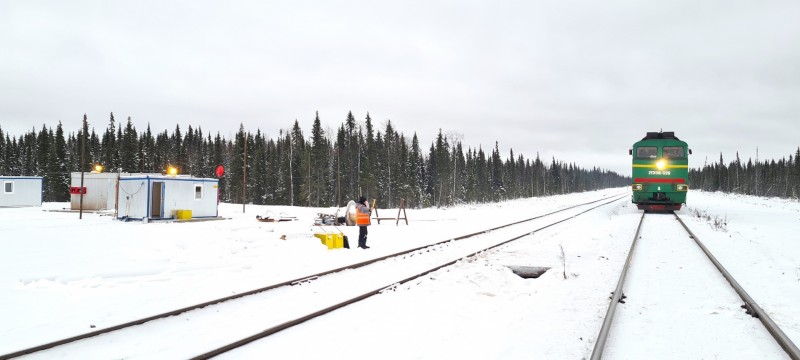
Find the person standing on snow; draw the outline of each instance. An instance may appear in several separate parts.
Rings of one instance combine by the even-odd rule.
[[[358,247],[364,249],[370,249],[366,244],[367,238],[367,228],[370,224],[370,216],[371,210],[368,203],[367,199],[363,196],[358,199],[358,203],[356,206],[356,223],[359,227]]]

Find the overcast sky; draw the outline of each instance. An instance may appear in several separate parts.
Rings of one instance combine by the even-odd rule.
[[[691,166],[718,160],[721,151],[727,163],[738,150],[741,157],[779,158],[794,154],[800,142],[800,1],[656,0],[405,1],[22,1],[0,1],[0,127],[12,136],[61,121],[69,132],[76,131],[85,112],[96,131],[107,127],[110,111],[119,122],[130,116],[138,131],[150,124],[152,131],[192,126],[230,137],[242,123],[250,132],[258,129],[273,137],[297,120],[308,135],[316,112],[331,130],[339,126],[350,110],[362,123],[367,111],[381,130],[387,121],[409,137],[416,131],[426,152],[438,131],[459,134],[466,146],[491,149],[498,140],[504,158],[510,150],[528,157],[556,158],[588,168],[595,166],[630,174],[628,149],[648,131],[673,131],[694,150]]]

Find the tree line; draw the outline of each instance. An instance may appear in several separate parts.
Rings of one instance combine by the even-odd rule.
[[[755,161],[748,159],[746,163],[742,163],[737,151],[735,159],[726,165],[720,152],[719,162],[705,163],[701,168],[689,170],[689,178],[691,186],[708,191],[714,191],[761,196],[799,199],[800,195],[800,146],[794,154],[777,161],[773,159],[760,161],[757,155]]]
[[[0,175],[44,176],[44,201],[69,201],[70,172],[91,170],[94,163],[102,164],[106,172],[139,173],[163,173],[168,165],[177,167],[181,174],[190,174],[196,177],[215,177],[215,168],[222,164],[227,172],[220,180],[220,199],[226,202],[324,207],[339,206],[361,195],[378,199],[381,207],[396,207],[403,198],[408,207],[448,206],[463,203],[484,203],[511,199],[577,192],[630,185],[630,178],[595,167],[587,169],[552,158],[547,164],[538,157],[530,159],[510,151],[508,156],[501,156],[497,141],[492,149],[464,147],[458,135],[444,135],[441,130],[425,152],[421,146],[416,133],[410,138],[396,131],[389,120],[381,130],[376,128],[369,114],[360,122],[350,112],[336,130],[323,130],[318,112],[307,137],[297,121],[274,137],[269,137],[258,130],[253,134],[242,125],[231,140],[218,134],[205,133],[198,127],[153,133],[148,125],[144,131],[137,131],[129,116],[125,123],[118,122],[111,112],[108,125],[98,134],[85,117],[82,128],[66,134],[60,121],[54,129],[43,125],[40,130],[34,129],[18,137],[5,134],[0,126]],[[83,161],[81,151],[85,133]]]

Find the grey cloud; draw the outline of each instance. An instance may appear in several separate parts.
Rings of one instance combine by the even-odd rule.
[[[200,126],[206,131],[232,134],[240,124],[274,135],[297,119],[308,129],[317,110],[325,124],[335,129],[350,109],[360,121],[368,110],[376,121],[391,120],[398,131],[418,134],[425,148],[440,130],[462,133],[465,146],[491,149],[498,140],[502,152],[555,158],[587,167],[595,165],[628,173],[627,148],[647,131],[672,130],[693,146],[697,166],[704,159],[732,158],[738,149],[741,156],[777,157],[789,155],[799,144],[790,134],[800,129],[796,116],[800,112],[799,23],[793,18],[800,8],[796,2],[772,0],[757,3],[721,1],[582,1],[491,2],[409,1],[383,4],[365,1],[237,2],[143,2],[57,1],[0,3],[0,46],[7,55],[0,58],[0,126],[12,135],[61,120],[69,130],[78,128],[84,112],[96,128],[104,128],[112,110],[119,120],[130,115],[140,130],[149,122],[155,132],[174,128],[175,124]]]

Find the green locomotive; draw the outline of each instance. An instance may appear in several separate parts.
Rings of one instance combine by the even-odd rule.
[[[648,211],[669,211],[680,210],[682,204],[686,203],[686,196],[689,188],[688,179],[688,156],[691,152],[686,143],[677,138],[673,132],[647,132],[646,136],[641,140],[633,144],[633,148],[628,153],[633,156],[632,165],[632,202],[637,204],[638,209]]]

